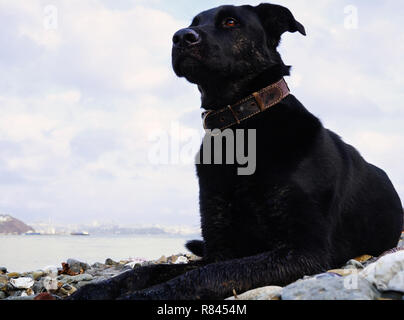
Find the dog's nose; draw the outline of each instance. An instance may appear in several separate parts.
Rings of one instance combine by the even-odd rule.
[[[174,46],[180,46],[187,47],[198,44],[201,40],[201,38],[199,34],[194,30],[189,28],[185,28],[187,29],[182,29],[176,32],[173,37],[173,42]]]

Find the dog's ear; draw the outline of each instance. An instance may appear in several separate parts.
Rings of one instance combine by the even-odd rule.
[[[305,36],[306,32],[304,26],[296,20],[290,10],[282,6],[265,3],[263,3],[254,8],[260,19],[263,25],[265,30],[270,37],[271,44],[277,46],[279,43],[282,34],[286,32],[299,32]]]

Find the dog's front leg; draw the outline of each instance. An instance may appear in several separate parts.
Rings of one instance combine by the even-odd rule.
[[[240,293],[256,288],[271,285],[284,286],[297,280],[306,275],[313,275],[324,271],[329,267],[325,257],[320,254],[316,255],[312,254],[308,255],[284,249],[245,258],[227,261],[208,265],[175,278],[165,283],[144,290],[121,296],[120,299],[146,300],[190,300],[201,299],[205,300],[218,299],[222,299],[232,296],[234,291]]]
[[[105,280],[89,284],[81,288],[68,299],[71,300],[113,300],[124,294],[147,288],[174,278],[180,275],[195,269],[204,264],[201,261],[188,264],[168,265],[153,265],[134,269],[118,275],[110,279]]]
[[[224,192],[212,191],[207,188],[202,187],[200,191],[201,228],[204,241],[203,254],[203,258],[211,263],[216,262],[223,261],[235,258],[234,245],[234,241],[232,237],[224,236],[234,234],[235,230],[234,229],[231,202],[228,195]]]

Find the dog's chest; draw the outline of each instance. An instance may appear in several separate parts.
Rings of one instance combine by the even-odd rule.
[[[269,174],[246,177],[237,176],[231,168],[224,166],[198,166],[198,172],[200,187],[200,202],[202,223],[202,228],[207,230],[204,235],[206,241],[211,237],[234,238],[234,246],[241,256],[244,249],[251,254],[252,246],[259,252],[270,249],[280,239],[284,236],[284,230],[287,226],[287,212],[286,207],[289,195],[289,187],[278,183],[276,179]]]

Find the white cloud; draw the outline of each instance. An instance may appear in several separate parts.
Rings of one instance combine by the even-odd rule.
[[[19,114],[15,115],[5,115],[0,118],[0,123],[1,133],[4,138],[19,142],[20,141],[31,139],[33,140],[42,139],[47,131],[48,131],[55,127],[56,123],[53,119],[50,119],[40,115]]]

